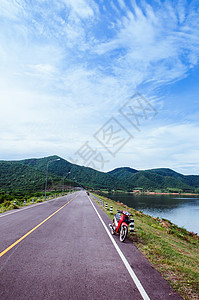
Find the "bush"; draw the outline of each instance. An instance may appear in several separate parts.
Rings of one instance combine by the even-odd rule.
[[[42,202],[42,199],[39,199],[35,202],[38,203]]]
[[[10,206],[11,202],[9,201],[4,201],[2,204],[2,206],[8,208]]]
[[[8,210],[18,209],[19,207],[18,206],[13,204],[14,203],[11,203],[8,208]]]

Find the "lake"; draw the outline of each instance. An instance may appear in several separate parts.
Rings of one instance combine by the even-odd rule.
[[[192,232],[199,233],[199,196],[167,195],[140,195],[120,193],[110,193],[103,195],[115,201],[119,201],[137,210],[140,210],[149,215],[155,217],[164,218],[169,220],[175,224],[188,230]]]

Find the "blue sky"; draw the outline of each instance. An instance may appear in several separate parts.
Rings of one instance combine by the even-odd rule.
[[[128,166],[138,169],[145,169],[161,167],[168,167],[184,174],[199,174],[199,100],[199,5],[198,1],[177,0],[173,1],[151,1],[117,0],[113,1],[97,0],[42,0],[38,1],[0,0],[0,99],[1,103],[0,134],[1,143],[0,152],[0,159],[10,160],[44,156],[56,154],[72,162],[93,167],[105,171],[121,166]],[[137,91],[158,111],[156,116],[142,120],[139,132],[132,132],[132,125],[120,115],[119,110]],[[113,117],[133,136],[113,156],[96,138],[96,133]],[[98,166],[95,153],[104,158],[104,163]],[[92,156],[87,160],[85,156],[86,145]]]

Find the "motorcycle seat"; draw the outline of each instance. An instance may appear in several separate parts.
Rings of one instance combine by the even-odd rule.
[[[115,216],[117,222],[119,222],[120,218],[121,218],[121,214],[120,213],[116,213]]]

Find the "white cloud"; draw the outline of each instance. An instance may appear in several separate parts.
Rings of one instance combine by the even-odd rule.
[[[123,154],[118,154],[116,161],[111,163],[116,166],[121,165],[120,161],[123,161],[123,165],[129,166],[129,161],[131,167],[137,169],[163,168],[167,167],[186,174],[198,174],[199,158],[199,140],[196,138],[199,134],[199,128],[198,124],[174,124],[162,126],[160,125],[156,128],[154,128],[153,120],[151,125],[146,127],[144,125],[141,132],[136,135],[135,139],[131,140],[124,149],[122,149]],[[190,166],[189,170],[186,169]]]
[[[82,18],[86,18],[93,17],[95,13],[93,10],[91,5],[89,5],[93,3],[92,1],[78,0],[64,0],[65,4],[72,9],[73,13],[77,14],[78,16]],[[91,3],[88,3],[89,2]]]
[[[126,7],[124,0],[118,0],[119,5],[121,9],[127,8]]]
[[[177,6],[177,12],[180,24],[181,23],[183,23],[185,19],[186,13],[186,8],[185,10],[186,4],[186,0],[179,0]]]
[[[20,5],[19,4],[16,0],[10,1],[5,0],[1,0],[0,5],[0,16],[6,17],[10,19],[16,19],[21,9]]]
[[[34,65],[29,65],[30,71],[31,73],[32,71],[32,74],[45,76],[50,77],[48,76],[53,75],[56,71],[54,67],[55,66],[53,66],[49,64],[36,64]]]
[[[59,2],[37,1],[30,7],[26,1],[9,1],[3,0],[0,4],[0,13],[3,21],[0,31],[0,94],[2,114],[0,122],[1,128],[1,136],[3,143],[1,154],[3,158],[15,156],[15,150],[21,158],[28,155],[57,153],[67,158],[87,140],[92,140],[96,130],[115,113],[125,100],[134,93],[138,86],[147,82],[150,90],[145,92],[156,99],[160,96],[155,94],[152,88],[185,78],[189,70],[197,66],[199,57],[199,35],[198,12],[182,0],[173,5],[170,1],[148,5],[144,0],[139,7],[134,0],[131,9],[121,0],[111,1],[109,6],[105,1],[97,4],[91,0],[63,0]],[[191,154],[196,159],[196,152],[186,148],[183,138],[188,138],[189,142],[193,144],[194,138],[189,136],[186,130],[187,126],[177,125],[165,128],[160,125],[159,131],[150,126],[151,134],[147,130],[131,144],[114,162],[110,162],[110,168],[116,161],[118,166],[121,161],[130,162],[132,158],[137,161],[137,165],[132,167],[145,168],[156,159],[159,166],[164,162],[166,153],[169,153],[167,163],[171,165],[183,160],[183,153],[187,153],[191,162]],[[171,146],[176,139],[183,148]],[[189,125],[192,130],[197,134],[197,127]],[[103,4],[106,9],[100,14]],[[195,147],[199,146],[195,141]],[[170,139],[166,138],[167,133]]]
[[[118,8],[116,6],[114,2],[115,1],[110,1],[110,4],[114,11],[118,14],[120,13]]]
[[[150,79],[157,83],[170,82],[180,79],[184,76],[188,70],[197,64],[199,56],[199,38],[199,28],[196,16],[193,17],[192,11],[182,23],[182,11],[183,7],[181,1],[177,13],[181,13],[181,26],[177,26],[177,19],[176,8],[169,3],[162,4],[162,8],[158,8],[156,12],[147,4],[145,8],[146,14],[134,3],[134,12],[127,11],[127,15],[118,21],[118,30],[114,38],[107,42],[99,44],[96,48],[96,52],[100,55],[111,55],[112,51],[120,50],[122,54],[114,59],[114,71],[117,75],[122,77],[126,82],[129,77],[129,84],[135,80],[136,84],[141,83],[146,80]],[[195,32],[193,33],[193,27]]]

